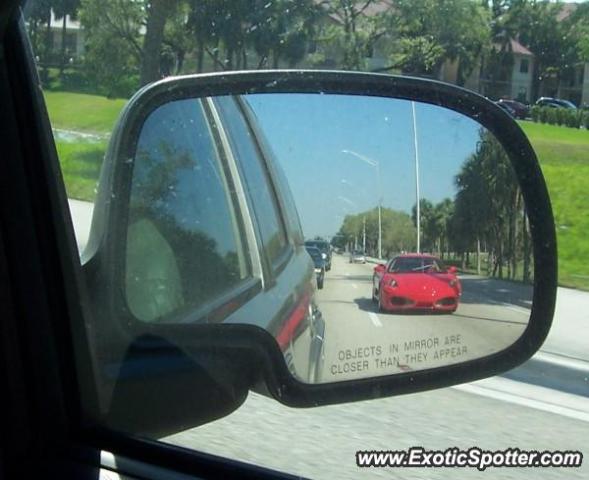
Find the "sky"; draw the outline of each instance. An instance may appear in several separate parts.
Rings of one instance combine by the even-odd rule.
[[[309,238],[316,236],[330,237],[336,234],[346,214],[355,214],[376,207],[381,195],[383,207],[410,212],[416,198],[414,133],[411,101],[362,96],[314,94],[254,94],[246,97],[256,116],[288,179],[301,219],[305,236]],[[421,196],[435,203],[455,194],[454,179],[464,161],[476,150],[480,125],[469,118],[442,107],[415,103]],[[349,152],[354,152],[364,157],[364,160]]]

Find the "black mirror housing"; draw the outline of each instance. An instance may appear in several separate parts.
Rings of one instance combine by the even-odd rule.
[[[239,344],[237,359],[250,358],[257,371],[248,373],[249,386],[241,384],[227,396],[235,406],[227,409],[216,408],[211,419],[242,404],[244,391],[250,388],[265,392],[284,404],[293,407],[309,407],[370,399],[434,389],[485,378],[511,369],[530,358],[541,346],[549,331],[555,306],[557,279],[556,239],[553,216],[546,186],[534,151],[518,124],[501,108],[478,94],[444,83],[416,78],[348,72],[295,70],[244,72],[198,75],[166,79],[143,88],[132,98],[122,114],[112,137],[102,174],[89,243],[82,261],[90,288],[97,283],[116,285],[121,272],[121,243],[125,237],[124,227],[128,214],[131,167],[125,160],[134,157],[140,130],[148,116],[161,105],[181,99],[268,93],[311,93],[379,97],[409,100],[443,107],[473,119],[493,134],[505,150],[510,160],[527,207],[534,257],[534,292],[530,320],[521,337],[502,351],[480,358],[442,367],[391,375],[325,384],[305,383],[293,376],[284,360],[284,354],[271,334],[254,325],[226,326],[222,324],[174,325],[155,323],[144,325],[118,323],[112,315],[104,314],[112,321],[107,325],[102,325],[100,335],[110,340],[109,348],[120,344],[120,354],[111,356],[98,347],[98,364],[110,361],[127,362],[128,346],[137,335],[150,335],[174,346],[192,358],[198,358],[195,352],[205,352],[213,348],[223,353],[223,369],[231,368],[231,356]],[[120,310],[120,291],[114,288],[93,304],[109,313]],[[139,380],[133,379],[132,391],[140,392],[137,382],[142,382],[147,390],[159,377],[148,373]],[[127,400],[117,394],[117,411],[123,411]],[[220,399],[229,391],[225,381],[216,397]],[[135,423],[149,423],[148,416],[157,416],[151,411]],[[177,382],[186,381],[186,370],[177,376]],[[126,392],[119,378],[115,391]],[[140,355],[141,345],[134,345],[134,355]],[[178,402],[182,409],[191,409],[187,402]],[[211,368],[209,377],[220,373],[215,368]],[[159,424],[153,431],[166,430]],[[154,407],[164,412],[164,405]]]

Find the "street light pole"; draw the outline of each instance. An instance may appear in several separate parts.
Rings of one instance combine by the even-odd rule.
[[[363,254],[365,254],[366,250],[366,219],[364,216],[363,221]]]
[[[380,166],[379,162],[376,162],[377,175],[378,179],[378,191],[379,195],[378,208],[378,256],[379,262],[382,258],[382,220],[381,216],[382,198],[381,178],[380,173]]]
[[[415,103],[413,100],[412,103],[413,128],[414,140],[415,169],[416,193],[416,215],[417,237],[417,253],[421,253],[420,250],[420,233],[421,228],[420,215],[420,202],[419,179],[419,154],[418,149],[417,128],[415,107]]]
[[[381,215],[382,203],[382,191],[380,171],[380,163],[377,161],[360,154],[356,152],[350,150],[344,149],[342,153],[350,154],[374,167],[375,167],[376,171],[378,188],[378,253],[379,261],[382,257],[382,219]]]

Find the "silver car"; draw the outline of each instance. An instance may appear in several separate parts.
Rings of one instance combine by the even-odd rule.
[[[366,262],[366,256],[364,252],[357,250],[356,251],[352,251],[350,254],[350,263],[360,263],[365,264]]]

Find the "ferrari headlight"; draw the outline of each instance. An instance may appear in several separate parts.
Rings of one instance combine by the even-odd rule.
[[[458,283],[456,279],[452,279],[449,283],[450,286],[453,287],[457,286]]]
[[[390,279],[392,280],[389,282],[389,284],[391,287],[396,287],[398,286],[398,282],[394,279]]]

